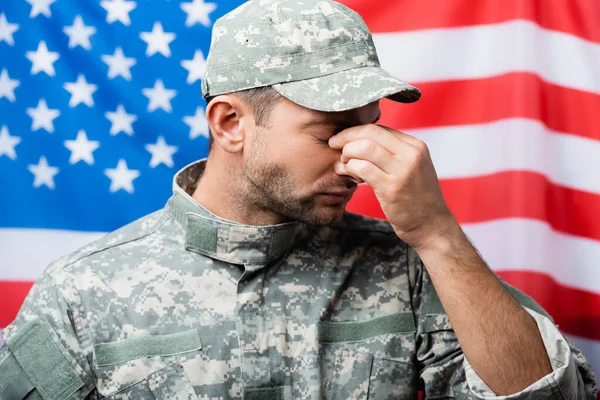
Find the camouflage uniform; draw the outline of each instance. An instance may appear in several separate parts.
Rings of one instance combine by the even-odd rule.
[[[122,228],[52,264],[33,287],[14,322],[5,331],[6,344],[0,351],[0,399],[243,399],[247,400],[334,399],[414,399],[420,387],[428,398],[497,398],[477,375],[466,360],[425,268],[414,250],[401,241],[388,223],[346,213],[342,222],[328,226],[312,226],[296,221],[270,226],[246,226],[217,217],[190,198],[205,167],[205,159],[183,168],[174,179],[172,196],[164,208]],[[256,0],[245,4],[216,22],[203,91],[205,97],[270,84],[287,99],[314,109],[332,111],[355,108],[384,97],[403,102],[417,101],[421,92],[381,70],[370,34],[359,16],[343,6],[327,0]],[[524,294],[507,285],[510,291],[536,320],[554,371],[511,399],[595,398],[596,380],[582,353],[568,343],[542,309]]]
[[[416,253],[398,238],[388,223],[348,213],[340,223],[329,226],[312,226],[299,222],[257,227],[238,224],[214,216],[190,197],[205,164],[202,160],[177,173],[173,195],[163,209],[130,224],[54,263],[34,286],[15,321],[5,331],[7,346],[0,350],[0,399],[49,399],[84,398],[145,399],[414,399],[420,386],[429,398],[494,398],[493,393],[469,366],[426,272]],[[542,399],[595,398],[595,378],[581,353],[567,342],[537,304],[517,290],[508,288],[536,319],[554,371],[513,398]]]

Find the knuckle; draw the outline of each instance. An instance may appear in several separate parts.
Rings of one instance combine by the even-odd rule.
[[[421,162],[424,158],[425,157],[423,152],[418,149],[415,148],[414,150],[409,153],[409,158],[410,162],[417,164]]]
[[[422,140],[417,140],[416,145],[417,149],[422,153],[424,154],[428,154],[429,151],[428,147],[425,142],[421,141]]]
[[[367,124],[366,127],[367,132],[370,136],[375,135],[378,133],[381,128],[381,127],[375,124]]]
[[[366,155],[371,153],[375,151],[376,147],[376,146],[375,142],[369,139],[366,139],[361,142],[360,150],[362,154]]]
[[[357,163],[356,168],[359,173],[364,174],[368,174],[371,170],[371,164],[367,162],[361,160],[357,160]]]

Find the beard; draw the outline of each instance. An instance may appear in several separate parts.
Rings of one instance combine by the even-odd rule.
[[[297,190],[303,186],[294,176],[293,172],[284,166],[269,162],[265,156],[260,138],[252,150],[252,154],[242,171],[242,183],[241,187],[245,187],[247,199],[257,208],[279,215],[287,219],[300,221],[312,225],[328,225],[340,221],[343,217],[345,209],[345,204],[326,205],[319,205],[317,201],[319,192],[325,192],[333,187],[341,186],[339,181],[326,185],[319,185],[324,189],[308,195],[298,195]],[[342,185],[347,189],[354,188],[355,184],[345,181]]]

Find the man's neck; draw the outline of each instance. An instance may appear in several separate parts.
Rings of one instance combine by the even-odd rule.
[[[209,157],[206,163],[205,169],[192,196],[195,201],[215,215],[226,220],[242,224],[256,226],[274,225],[285,221],[280,216],[259,207],[249,202],[245,187],[240,177],[240,171],[235,168],[224,163]]]

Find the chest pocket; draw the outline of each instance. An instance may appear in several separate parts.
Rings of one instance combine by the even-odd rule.
[[[94,363],[98,380],[97,387],[101,394],[112,400],[156,399],[163,400],[185,399],[194,400],[198,398],[185,372],[183,365],[186,359],[195,357],[202,348],[200,337],[197,329],[183,332],[163,335],[148,335],[131,338],[116,342],[100,343],[94,346]]]
[[[412,362],[415,352],[415,327],[412,312],[403,312],[391,314],[365,321],[329,322],[322,321],[317,326],[317,336],[321,352],[320,364],[322,380],[322,388],[325,399],[346,399],[369,400],[398,399],[413,399],[416,395],[416,369]]]

